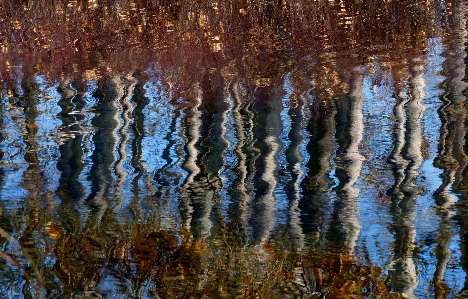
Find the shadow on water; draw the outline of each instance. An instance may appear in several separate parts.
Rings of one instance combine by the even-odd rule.
[[[128,1],[3,1],[0,6],[0,298],[426,298],[462,298],[466,295],[467,247],[466,168],[467,8],[465,1],[378,1],[245,1],[181,3],[162,0]]]

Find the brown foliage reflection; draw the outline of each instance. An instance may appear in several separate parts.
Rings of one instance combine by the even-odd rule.
[[[348,90],[350,75],[355,67],[373,64],[377,60],[383,67],[394,71],[396,81],[409,60],[424,54],[427,39],[444,26],[442,2],[420,0],[388,1],[377,0],[357,1],[304,1],[300,0],[275,2],[258,0],[217,2],[199,1],[186,5],[182,3],[162,0],[129,1],[5,1],[0,4],[0,20],[1,76],[13,90],[18,80],[37,74],[45,74],[52,80],[73,76],[85,79],[96,79],[106,74],[123,74],[131,70],[146,68],[152,61],[162,70],[166,83],[176,96],[203,80],[206,73],[216,69],[233,76],[250,89],[269,84],[291,71],[295,80],[309,89],[312,82],[314,95],[328,98],[337,96]]]
[[[329,253],[324,257],[310,251],[299,252],[285,246],[284,239],[288,235],[284,231],[278,230],[276,235],[270,243],[256,246],[240,246],[239,234],[234,224],[226,227],[212,240],[194,240],[187,233],[159,230],[151,225],[143,224],[136,224],[129,227],[120,227],[122,234],[117,233],[120,229],[112,225],[102,230],[86,230],[71,234],[49,230],[48,238],[55,239],[56,262],[54,270],[63,285],[63,292],[75,296],[95,296],[106,295],[102,290],[98,292],[97,287],[105,281],[116,286],[121,295],[141,296],[144,291],[152,297],[167,298],[229,298],[236,296],[243,298],[280,298],[293,296],[303,298],[362,298],[366,297],[379,298],[391,298],[385,282],[386,277],[381,268],[368,266],[350,256],[337,254],[333,247],[326,249]],[[48,295],[52,294],[58,290],[48,289]],[[118,295],[109,291],[108,295]]]

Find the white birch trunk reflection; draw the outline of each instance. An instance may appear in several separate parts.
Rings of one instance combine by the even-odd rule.
[[[262,146],[260,160],[257,164],[261,172],[256,174],[259,178],[257,186],[259,186],[255,200],[251,221],[253,229],[254,238],[263,244],[267,241],[275,223],[273,214],[275,209],[276,201],[274,192],[278,182],[276,173],[278,165],[276,157],[282,146],[279,136],[282,134],[282,121],[280,115],[282,108],[282,96],[283,94],[282,87],[275,86],[266,88],[258,93],[258,98],[257,109],[258,113],[257,124],[260,128],[258,137],[263,139],[257,143]]]
[[[362,140],[364,127],[362,110],[365,97],[363,93],[364,83],[364,72],[357,68],[354,72],[354,79],[349,96],[351,101],[351,106],[349,114],[350,129],[349,127],[350,143],[345,154],[346,164],[347,182],[343,185],[342,190],[344,194],[345,207],[341,216],[341,220],[347,231],[347,241],[348,255],[353,256],[354,252],[361,228],[357,217],[359,197],[360,190],[354,186],[360,176],[362,165],[364,158],[359,152],[359,146]]]
[[[117,202],[113,209],[114,211],[117,210],[124,200],[122,193],[123,186],[128,175],[124,169],[123,164],[127,159],[127,144],[130,138],[130,134],[128,133],[128,129],[131,121],[130,116],[133,111],[133,104],[129,101],[133,95],[133,89],[136,83],[135,79],[130,73],[124,78],[130,83],[126,86],[125,95],[121,99],[123,106],[122,113],[123,125],[119,129],[120,134],[121,138],[118,150],[119,158],[114,167],[116,173],[118,177],[116,184],[115,197],[117,198]]]
[[[189,173],[181,187],[180,193],[181,203],[181,211],[183,222],[181,226],[190,232],[191,221],[193,212],[193,208],[190,202],[190,196],[189,187],[194,181],[195,176],[200,173],[200,169],[196,162],[198,158],[198,151],[195,146],[200,138],[200,132],[201,122],[200,118],[202,113],[199,109],[202,102],[202,92],[198,84],[195,86],[194,99],[192,106],[187,114],[187,123],[185,127],[187,128],[187,142],[186,146],[187,156],[186,160],[183,166]]]
[[[92,156],[93,164],[90,171],[89,176],[92,186],[91,193],[87,199],[98,208],[93,217],[95,226],[99,226],[102,218],[109,204],[111,189],[115,178],[111,169],[116,160],[116,152],[119,139],[117,131],[120,126],[120,120],[118,116],[119,107],[118,102],[125,94],[125,85],[119,76],[110,77],[103,81],[103,87],[99,89],[95,95],[99,101],[95,107],[96,115],[92,121],[96,129],[93,137],[94,151]]]
[[[240,228],[246,235],[248,231],[248,206],[251,196],[248,189],[248,174],[247,155],[245,152],[244,147],[248,140],[249,136],[252,136],[252,128],[245,127],[251,125],[251,123],[244,124],[246,123],[245,117],[240,113],[246,96],[240,84],[236,83],[232,87],[232,91],[234,102],[234,107],[232,111],[233,118],[235,129],[235,135],[237,139],[237,143],[234,150],[237,159],[237,163],[236,167],[237,177],[234,183],[235,187],[235,197],[233,197],[233,201],[237,201],[234,206],[236,216],[234,221],[238,222]],[[249,130],[250,134],[245,131]]]
[[[289,147],[286,152],[288,163],[288,169],[291,174],[291,179],[285,186],[289,202],[288,221],[289,230],[294,241],[295,245],[298,250],[302,249],[304,245],[304,241],[305,237],[301,226],[299,204],[301,196],[301,191],[300,184],[304,176],[304,173],[301,166],[304,160],[300,148],[305,139],[302,131],[305,115],[304,109],[307,99],[302,95],[298,95],[295,91],[291,96],[290,103],[291,107],[289,111],[289,115],[291,119],[291,128],[288,136],[291,142]]]
[[[416,230],[413,222],[416,215],[416,199],[421,193],[421,188],[414,183],[419,175],[419,168],[423,162],[422,149],[422,119],[425,109],[421,102],[424,98],[424,91],[425,81],[422,77],[424,68],[417,59],[411,69],[412,74],[409,80],[409,100],[399,99],[394,111],[397,122],[395,130],[395,145],[390,161],[393,165],[395,184],[389,192],[392,198],[392,204],[391,211],[394,222],[395,250],[394,256],[389,266],[390,280],[389,284],[392,291],[400,293],[408,297],[415,297],[414,292],[418,285],[419,281],[416,265],[413,259],[413,254],[416,238]],[[402,106],[404,102],[406,121],[402,119]],[[403,133],[405,142],[403,148],[401,145]],[[403,91],[397,91],[400,97],[404,95]]]

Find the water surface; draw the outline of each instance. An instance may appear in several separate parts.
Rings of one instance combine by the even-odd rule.
[[[11,298],[461,298],[466,292],[468,214],[467,191],[468,181],[466,129],[468,6],[463,0],[345,1],[197,1],[193,4],[165,1],[63,1],[44,3],[36,1],[0,2],[0,297]]]

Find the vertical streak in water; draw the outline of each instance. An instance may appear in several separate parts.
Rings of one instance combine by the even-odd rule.
[[[300,225],[299,208],[299,203],[301,196],[300,184],[304,174],[302,170],[301,165],[304,159],[301,154],[300,149],[301,145],[305,139],[302,133],[302,126],[304,118],[304,110],[305,100],[303,96],[297,93],[297,91],[291,94],[289,114],[291,121],[291,128],[288,137],[291,142],[290,145],[286,151],[286,155],[288,164],[287,170],[291,175],[291,179],[285,186],[287,196],[289,201],[288,222],[289,229],[298,250],[302,249],[304,245],[304,235]]]
[[[118,209],[121,204],[123,203],[124,199],[122,196],[122,188],[128,174],[123,170],[123,164],[127,158],[126,149],[127,143],[130,137],[129,133],[127,132],[131,121],[129,116],[133,110],[133,105],[129,100],[133,94],[133,87],[135,86],[136,82],[135,78],[129,73],[125,78],[129,83],[127,87],[124,95],[121,100],[123,104],[123,108],[122,117],[124,121],[122,126],[119,131],[122,138],[118,149],[119,157],[117,162],[114,167],[116,173],[118,177],[116,184],[115,196],[118,202],[114,208],[114,210]]]
[[[80,215],[80,210],[75,206],[80,200],[84,199],[85,194],[83,185],[79,179],[84,167],[82,162],[83,154],[82,143],[84,134],[80,125],[84,118],[82,111],[86,105],[86,101],[83,98],[84,91],[80,82],[71,83],[69,79],[66,79],[59,84],[58,91],[62,98],[58,103],[62,110],[57,114],[57,118],[61,120],[62,124],[58,129],[59,134],[62,138],[62,143],[59,147],[60,155],[57,162],[57,168],[60,172],[59,184],[55,192],[61,200],[59,208],[59,225],[71,235],[79,230],[81,222]],[[70,257],[65,257],[57,253],[56,257],[57,259],[54,268],[60,281],[64,284],[64,289],[68,287],[67,281],[73,273],[68,270],[63,261]]]
[[[93,138],[96,130],[92,124],[92,122],[97,115],[94,107],[97,105],[98,99],[93,96],[96,91],[99,91],[98,86],[98,82],[94,81],[85,81],[81,89],[86,91],[81,93],[83,98],[81,102],[84,106],[80,115],[80,123],[83,130],[83,137],[81,142],[81,146],[83,153],[82,159],[83,169],[80,176],[80,180],[84,188],[84,197],[80,204],[80,210],[86,213],[82,213],[85,218],[88,210],[89,212],[89,206],[86,206],[86,201],[92,192],[93,181],[88,179],[93,165],[92,161],[94,150]]]
[[[216,105],[213,125],[211,129],[210,136],[211,149],[205,160],[206,165],[216,166],[210,171],[209,176],[210,185],[212,185],[216,196],[216,199],[214,209],[214,218],[218,220],[218,224],[222,224],[225,222],[223,218],[221,207],[222,197],[226,193],[221,193],[225,185],[225,181],[226,177],[222,174],[227,165],[227,152],[230,147],[230,142],[227,137],[227,129],[228,113],[232,108],[229,91],[228,84],[224,88],[223,84],[219,84],[219,89],[212,97],[207,100],[217,104]]]
[[[83,170],[83,151],[82,147],[83,133],[80,123],[84,118],[82,111],[86,104],[82,97],[84,93],[79,83],[76,85],[78,90],[72,89],[70,80],[66,78],[59,86],[58,91],[62,97],[58,104],[62,110],[56,117],[62,121],[62,124],[58,130],[60,135],[63,136],[63,142],[59,147],[60,155],[57,162],[57,169],[61,172],[58,186],[55,192],[61,199],[61,226],[65,228],[70,232],[75,231],[80,227],[80,217],[79,212],[75,207],[75,203],[85,198],[84,187],[79,178]]]
[[[32,256],[37,256],[40,261],[42,254],[36,246],[36,241],[34,235],[40,221],[40,202],[43,185],[43,181],[39,171],[40,163],[37,151],[40,146],[39,142],[36,140],[39,127],[37,126],[36,121],[39,114],[37,107],[39,102],[38,93],[39,85],[34,78],[30,77],[23,80],[24,97],[20,100],[24,101],[24,111],[25,115],[26,131],[23,137],[24,141],[27,146],[27,150],[24,157],[29,166],[23,176],[23,186],[29,193],[26,200],[26,211],[27,213],[25,221],[26,225],[19,241],[22,251],[23,255],[27,258],[31,265],[31,267],[38,275],[39,284],[43,284],[41,277],[34,260],[27,257]],[[24,286],[23,291],[25,296],[37,297],[42,298],[43,296],[34,281],[28,281],[32,284],[30,288]],[[37,292],[36,294],[26,294],[30,291]]]
[[[169,142],[173,144],[170,149],[171,163],[167,168],[166,171],[169,176],[167,176],[168,185],[170,198],[178,198],[180,193],[180,189],[186,175],[185,171],[182,167],[185,159],[184,150],[184,138],[183,123],[185,115],[185,108],[175,107],[173,111],[174,123],[174,132],[177,132],[177,134],[171,134]],[[178,208],[176,203],[172,209],[172,214],[174,218],[178,216],[177,210]],[[176,226],[180,226],[180,221],[178,221]]]
[[[411,68],[410,91],[410,101],[406,103],[405,107],[406,109],[407,125],[406,148],[404,158],[410,162],[406,170],[407,174],[406,181],[408,184],[404,188],[413,192],[414,182],[419,173],[419,168],[422,163],[423,159],[421,148],[422,146],[422,129],[421,122],[426,107],[421,102],[424,98],[424,93],[423,89],[425,85],[425,81],[422,76],[424,72],[424,66],[420,65],[419,60],[415,59],[415,65]]]
[[[5,186],[6,179],[5,163],[4,157],[8,157],[2,149],[4,140],[5,140],[3,132],[7,131],[4,125],[5,120],[8,114],[5,112],[7,105],[5,100],[8,100],[8,97],[0,94],[0,194],[2,193]],[[7,203],[0,197],[0,219],[1,229],[8,231],[13,231],[12,227],[6,207]],[[6,286],[1,288],[6,296],[6,290],[11,288],[15,284],[11,284],[10,269],[7,269],[0,271],[0,284]],[[7,240],[3,239],[5,240],[0,241],[0,245],[3,251]],[[4,92],[1,89],[0,93]],[[11,285],[6,287],[9,283]]]
[[[96,115],[92,121],[95,131],[93,139],[94,147],[94,151],[92,155],[93,164],[89,173],[89,179],[92,185],[91,192],[88,198],[98,209],[96,216],[96,225],[99,225],[102,217],[108,205],[112,185],[114,178],[111,168],[116,159],[115,151],[117,147],[118,139],[116,132],[119,128],[120,122],[118,118],[118,107],[117,102],[124,96],[124,84],[119,77],[109,77],[102,82],[103,86],[96,91],[93,96],[98,99],[95,109]]]
[[[451,258],[450,244],[453,237],[451,222],[453,205],[458,198],[451,191],[466,193],[460,181],[468,160],[463,147],[465,142],[465,133],[466,109],[465,105],[466,97],[462,92],[467,89],[468,83],[461,81],[465,78],[466,65],[463,57],[466,57],[465,44],[468,35],[467,28],[467,18],[465,14],[468,8],[464,1],[455,1],[452,14],[449,18],[450,22],[454,28],[455,37],[451,36],[447,43],[443,54],[446,58],[442,66],[446,79],[443,86],[447,89],[442,97],[443,106],[439,109],[439,113],[442,123],[440,134],[439,156],[435,161],[435,165],[443,170],[442,183],[434,195],[441,220],[439,230],[437,246],[435,250],[437,265],[433,280],[436,294],[436,298],[445,298],[449,291],[445,283],[445,277],[448,264]]]
[[[5,155],[4,151],[2,149],[3,145],[2,144],[5,140],[3,132],[7,130],[4,129],[4,117],[6,117],[6,114],[4,114],[5,110],[5,105],[4,101],[7,100],[7,96],[4,96],[4,90],[0,89],[0,193],[3,188],[5,180],[5,175],[4,167],[2,164],[4,163],[3,159]]]
[[[246,212],[252,213],[252,207],[253,205],[252,200],[254,197],[255,190],[254,183],[254,178],[258,170],[256,166],[257,159],[261,156],[261,150],[256,146],[258,135],[254,131],[256,124],[256,113],[254,109],[252,101],[249,101],[240,112],[245,120],[246,127],[244,129],[247,139],[241,149],[246,155],[246,179],[245,181],[247,194],[248,196],[249,202],[246,207]],[[249,224],[249,230],[253,229]]]
[[[5,177],[3,186],[0,190],[0,199],[6,203],[6,207],[14,209],[15,205],[10,203],[22,201],[27,192],[23,187],[23,183],[22,179],[24,172],[28,168],[28,164],[24,159],[24,147],[27,146],[24,142],[25,128],[25,116],[23,106],[24,101],[21,97],[17,97],[8,92],[7,96],[2,100],[1,104],[4,108],[0,114],[2,121],[1,131],[3,135],[3,140],[0,144],[0,150],[2,150],[3,155],[0,166]]]
[[[132,100],[136,105],[132,112],[133,121],[132,124],[132,128],[134,136],[132,144],[132,153],[131,164],[136,173],[132,181],[132,201],[130,205],[134,218],[134,219],[141,220],[142,216],[142,212],[139,205],[141,200],[140,195],[140,190],[139,181],[142,177],[144,173],[144,166],[142,162],[142,155],[143,151],[142,146],[142,142],[145,135],[145,115],[142,110],[148,105],[149,101],[145,94],[143,78],[139,76],[137,72]],[[131,104],[132,108],[133,104]]]
[[[79,179],[82,169],[83,171],[82,158],[83,154],[81,144],[83,138],[80,126],[79,121],[83,119],[81,112],[85,104],[82,98],[74,89],[70,87],[70,80],[66,78],[59,86],[58,90],[62,97],[58,104],[62,110],[57,117],[62,121],[62,125],[59,129],[59,133],[63,138],[63,144],[59,145],[60,157],[57,163],[57,167],[61,173],[59,186],[56,192],[62,199],[67,199],[80,200],[84,196],[83,187]]]
[[[336,173],[339,180],[339,184],[336,189],[337,195],[337,199],[334,205],[333,216],[334,220],[331,229],[331,233],[336,232],[337,236],[330,235],[329,238],[333,238],[338,237],[338,244],[344,242],[346,254],[352,256],[355,250],[356,244],[361,228],[357,217],[358,209],[358,204],[360,189],[353,187],[359,178],[364,157],[359,152],[359,146],[361,142],[364,128],[363,119],[363,102],[365,98],[363,93],[364,81],[364,73],[361,69],[355,68],[353,76],[353,81],[350,93],[342,99],[345,109],[338,114],[339,129],[337,132],[337,139],[340,145],[337,160],[337,168]]]
[[[255,201],[253,205],[253,214],[251,220],[253,230],[254,238],[262,243],[266,242],[274,226],[275,222],[273,216],[275,204],[275,197],[274,192],[278,181],[276,174],[278,164],[276,159],[282,145],[279,137],[282,132],[282,122],[280,114],[283,109],[282,100],[284,92],[281,85],[277,86],[272,86],[258,89],[257,94],[257,102],[254,107],[259,112],[256,121],[258,136],[261,140],[257,142],[262,158],[256,164],[258,172],[256,175],[257,178],[255,183],[256,191]]]
[[[345,158],[347,162],[346,170],[347,174],[347,181],[341,189],[344,193],[346,203],[344,208],[342,222],[347,230],[347,242],[348,254],[353,255],[361,227],[357,218],[358,208],[358,203],[360,190],[353,186],[359,178],[364,158],[359,152],[359,146],[362,140],[364,127],[362,110],[365,97],[363,93],[364,81],[364,75],[362,70],[356,69],[354,72],[354,79],[349,96],[351,100],[351,108],[349,113],[350,129],[349,127],[350,143],[346,151]]]
[[[398,205],[404,197],[402,189],[402,184],[405,179],[405,170],[409,162],[403,158],[403,154],[402,152],[405,145],[405,133],[406,121],[404,107],[408,100],[407,96],[403,90],[397,90],[396,104],[393,110],[396,121],[393,135],[394,139],[394,146],[390,156],[387,162],[391,164],[395,181],[393,187],[386,192],[392,197],[391,212],[395,227],[393,230],[397,244],[399,238],[405,238],[405,236],[399,237],[401,233],[399,232],[401,220],[404,216]],[[400,256],[397,257],[397,249],[395,248],[394,258],[389,266],[390,280],[389,284],[392,291],[399,291],[407,285],[411,287],[414,283],[413,280],[415,273],[408,279],[403,278],[399,278],[400,272],[404,271],[400,265],[405,263],[402,261]],[[412,270],[415,272],[413,263],[411,259]],[[414,291],[415,287],[411,290],[411,294]]]
[[[227,97],[223,82],[223,78],[217,71],[206,75],[200,86],[203,94],[202,110],[200,131],[201,133],[199,145],[200,154],[197,163],[200,169],[200,173],[195,177],[190,190],[190,198],[193,207],[192,222],[192,229],[195,233],[195,235],[204,238],[208,237],[211,233],[212,228],[219,224],[223,223],[220,206],[221,200],[220,195],[223,185],[220,174],[226,164],[225,153],[229,145],[226,139],[226,114],[230,106]]]
[[[177,156],[177,148],[181,145],[177,142],[179,141],[175,132],[179,133],[178,131],[183,114],[180,108],[174,107],[176,108],[170,111],[170,119],[168,116],[168,129],[164,138],[166,145],[162,151],[161,157],[165,162],[156,172],[154,175],[154,180],[156,188],[153,197],[155,199],[161,203],[172,203],[172,198],[176,197],[176,193],[182,176],[178,174],[176,169],[178,160],[182,159],[181,155]],[[162,216],[166,221],[173,219],[177,213],[172,207],[166,212],[170,213]],[[160,206],[162,213],[162,207]]]
[[[42,191],[43,183],[38,170],[40,166],[37,151],[40,146],[36,139],[39,127],[36,123],[36,120],[39,114],[37,107],[39,100],[37,96],[39,85],[33,78],[26,78],[23,82],[23,90],[25,91],[25,95],[22,99],[24,102],[24,107],[26,130],[24,137],[23,135],[24,142],[27,147],[24,158],[28,164],[28,167],[23,176],[23,186],[29,193],[27,201],[29,207],[28,211],[32,214],[27,219],[35,223],[39,221],[39,211],[38,202],[40,198],[40,192]]]
[[[334,184],[329,176],[332,169],[331,159],[336,149],[336,144],[334,136],[336,131],[336,124],[335,117],[337,112],[335,107],[331,101],[327,102],[314,99],[314,103],[310,107],[310,118],[307,127],[308,134],[310,137],[307,143],[306,149],[310,156],[306,164],[307,171],[301,183],[302,196],[299,202],[299,207],[301,211],[301,222],[303,227],[303,231],[312,234],[312,241],[316,246],[324,235],[322,235],[325,224],[325,216],[329,207],[330,197],[327,190]]]
[[[391,189],[386,193],[393,196],[403,196],[400,190],[401,186],[405,176],[404,174],[404,170],[408,163],[402,156],[402,151],[405,144],[405,131],[406,121],[404,107],[408,100],[407,96],[402,90],[398,90],[396,98],[397,102],[393,110],[395,118],[395,127],[393,131],[394,145],[393,149],[387,162],[391,164],[394,174],[395,182]]]
[[[158,190],[155,196],[160,197],[163,195],[168,195],[170,191],[171,183],[169,177],[168,169],[174,161],[172,156],[171,158],[171,148],[175,145],[175,141],[172,137],[176,129],[177,121],[180,115],[180,111],[176,109],[172,115],[170,126],[165,138],[168,142],[162,153],[162,158],[167,162],[159,169],[158,169],[154,177],[154,179],[157,185]]]
[[[189,231],[193,212],[193,208],[190,202],[190,194],[189,190],[190,186],[194,181],[195,176],[200,173],[200,169],[196,162],[198,158],[198,152],[195,145],[196,145],[200,137],[201,118],[201,112],[199,108],[202,102],[202,92],[198,83],[195,87],[193,102],[192,106],[187,113],[187,117],[185,120],[185,125],[187,132],[187,142],[186,146],[187,156],[184,163],[183,168],[189,172],[181,188],[180,195],[182,223],[182,227]]]
[[[414,183],[419,174],[419,168],[423,162],[422,149],[422,127],[421,123],[425,108],[421,102],[424,98],[424,94],[423,89],[426,83],[422,77],[424,72],[424,68],[419,59],[415,59],[411,63],[409,86],[410,91],[409,94],[410,99],[406,102],[405,109],[406,116],[405,131],[405,144],[402,149],[398,140],[396,144],[393,152],[394,157],[399,157],[398,153],[401,149],[401,155],[406,162],[397,162],[389,161],[393,166],[395,177],[395,185],[389,192],[392,198],[391,209],[392,216],[394,223],[393,229],[395,237],[395,251],[393,259],[389,267],[390,279],[389,284],[392,291],[402,293],[408,296],[412,296],[419,282],[416,266],[412,257],[416,238],[416,230],[413,222],[416,215],[416,200],[423,190]],[[401,124],[397,124],[397,131],[401,130]],[[402,115],[396,115],[397,120]],[[401,137],[397,132],[396,137]],[[394,110],[398,114],[398,108]]]
[[[249,138],[252,134],[247,134],[245,126],[246,122],[245,117],[241,114],[241,110],[246,98],[246,94],[239,83],[235,83],[232,87],[232,91],[234,102],[234,107],[232,111],[235,132],[235,136],[237,139],[237,143],[234,150],[237,161],[236,168],[237,177],[233,183],[234,187],[232,191],[232,208],[233,220],[239,227],[242,232],[247,233],[248,229],[248,225],[247,221],[248,217],[248,205],[251,197],[247,183],[248,183],[248,175],[247,154],[244,149]],[[251,123],[246,124],[251,126]]]
[[[468,226],[467,217],[468,213],[466,199],[468,189],[467,144],[465,139],[467,111],[466,104],[466,93],[468,85],[467,77],[467,62],[466,58],[468,50],[468,31],[467,16],[468,7],[466,1],[459,0],[451,1],[450,12],[448,18],[448,29],[446,33],[447,39],[444,40],[446,48],[443,55],[447,58],[442,67],[447,80],[445,85],[446,91],[444,98],[447,108],[441,109],[441,116],[448,118],[443,123],[447,122],[447,133],[449,137],[455,139],[451,155],[451,159],[444,161],[441,156],[441,163],[445,162],[444,167],[454,169],[451,171],[456,171],[452,186],[453,190],[461,195],[461,200],[457,203],[456,210],[456,218],[460,227],[461,248],[461,268],[468,274],[468,256],[466,253],[468,246],[467,230]],[[436,292],[444,294],[445,287],[440,281],[445,273],[446,262],[451,258],[449,244],[438,244],[436,255],[440,258],[433,282],[436,284]],[[466,276],[462,293],[457,296],[461,297],[466,296],[468,287],[468,281]],[[442,224],[449,221],[448,216],[442,214],[445,218],[442,219],[440,230],[443,229]],[[439,201],[439,205],[444,204],[444,201]],[[441,231],[441,235],[447,232]],[[451,202],[447,202],[449,207]]]

